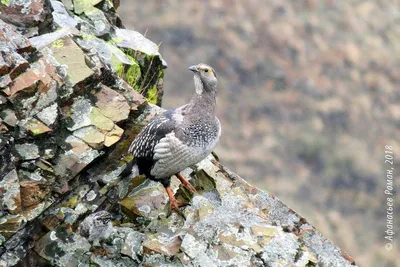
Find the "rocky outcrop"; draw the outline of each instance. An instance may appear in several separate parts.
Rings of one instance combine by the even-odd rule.
[[[162,6],[156,1],[140,2],[140,8],[134,5],[126,5],[118,11],[126,26],[145,33],[152,41],[162,42],[161,51],[170,66],[188,66],[200,59],[217,69],[219,83],[218,116],[223,126],[223,136],[216,150],[222,162],[257,187],[269,190],[302,215],[337,245],[350,253],[361,266],[400,266],[400,238],[389,253],[385,248],[387,239],[382,238],[384,211],[382,195],[387,182],[383,176],[388,166],[383,160],[385,144],[392,146],[394,151],[400,151],[400,38],[400,12],[387,12],[398,9],[400,3],[391,1],[317,1],[313,0],[301,1],[284,0],[210,1],[197,5],[190,1],[164,0]],[[192,77],[169,69],[163,102],[168,108],[183,104],[193,91],[186,89]],[[400,167],[400,157],[393,164]],[[396,214],[400,214],[400,205],[396,206]],[[399,193],[400,183],[395,183]],[[354,227],[355,222],[364,222]]]
[[[125,152],[142,125],[160,111],[164,70],[166,65],[158,51],[158,46],[137,32],[125,29],[115,12],[117,1],[97,0],[30,1],[2,0],[0,7],[0,132],[0,266],[137,266],[141,264],[148,266],[172,265],[207,266],[348,266],[356,264],[347,255],[320,234],[305,220],[271,194],[254,188],[219,163],[217,157],[213,155],[192,168],[183,171],[199,192],[192,196],[173,179],[173,186],[178,199],[192,204],[184,209],[186,220],[174,214],[167,218],[167,197],[161,185],[140,177],[120,178],[119,175],[130,158]],[[92,221],[103,216],[110,218],[100,227]]]

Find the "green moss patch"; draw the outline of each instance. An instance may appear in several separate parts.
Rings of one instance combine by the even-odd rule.
[[[157,104],[158,98],[158,93],[157,86],[155,86],[151,88],[147,91],[147,95],[146,99],[149,100],[147,101],[153,104]]]
[[[138,62],[132,57],[128,55],[126,55],[129,59],[131,62],[131,64],[126,64],[117,59],[114,55],[113,57],[110,61],[114,68],[117,74],[120,78],[125,80],[131,87],[136,88],[139,80],[140,80],[141,76],[141,70]]]

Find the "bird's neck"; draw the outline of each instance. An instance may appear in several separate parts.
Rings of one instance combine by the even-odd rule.
[[[199,94],[196,92],[192,98],[189,103],[189,111],[187,112],[201,114],[207,113],[213,115],[215,115],[216,102],[216,92],[214,91],[205,91],[205,90]]]

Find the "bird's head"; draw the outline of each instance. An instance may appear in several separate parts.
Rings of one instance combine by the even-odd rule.
[[[201,94],[204,92],[216,92],[217,90],[217,76],[214,69],[208,65],[201,63],[200,64],[189,67],[189,71],[190,70],[194,72],[194,77],[195,87],[197,94]]]

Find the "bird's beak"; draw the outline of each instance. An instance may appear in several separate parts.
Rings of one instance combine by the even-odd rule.
[[[194,72],[197,72],[198,70],[196,65],[192,65],[194,66],[190,66],[188,69]]]

